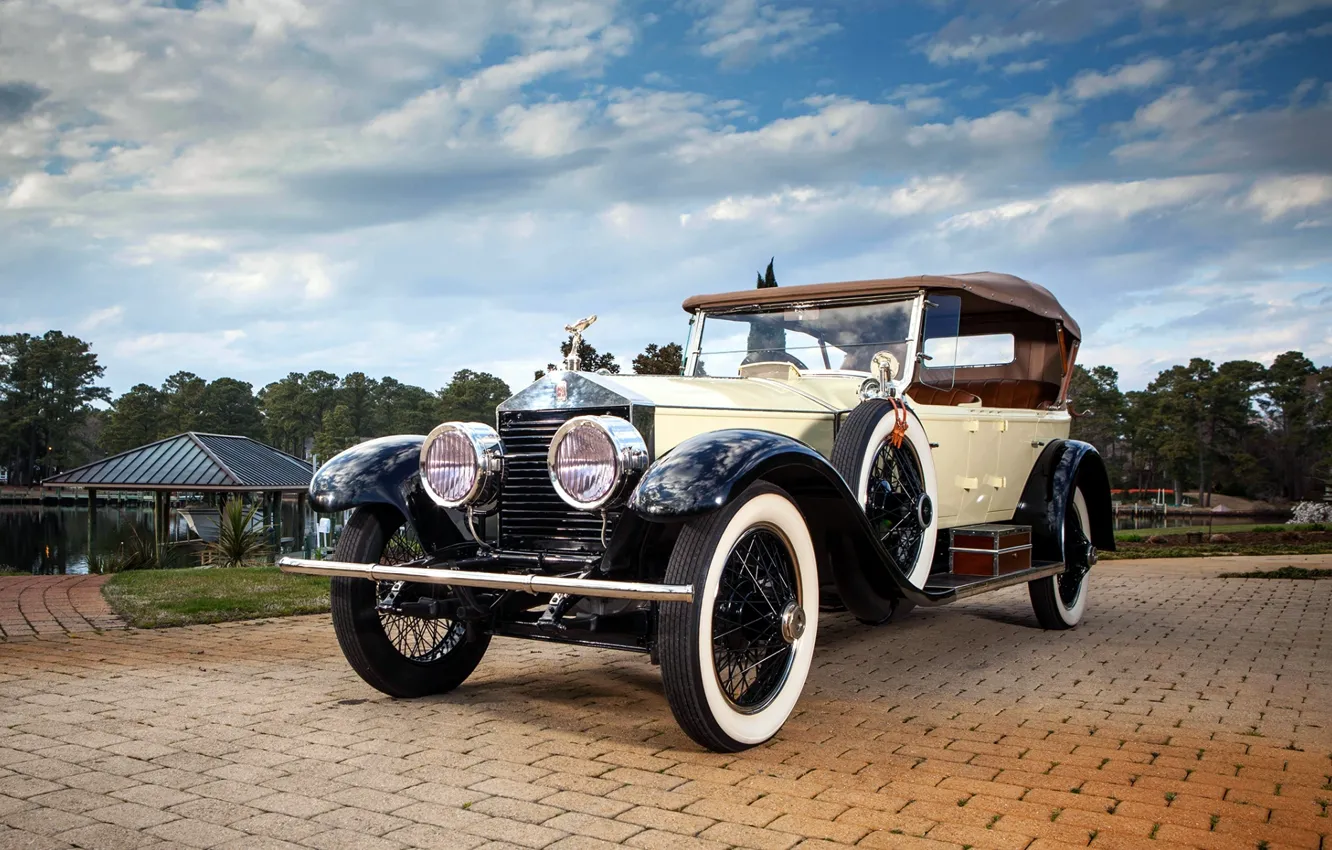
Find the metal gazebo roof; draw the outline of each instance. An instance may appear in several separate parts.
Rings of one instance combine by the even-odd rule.
[[[117,489],[185,491],[302,491],[308,488],[312,475],[311,466],[302,460],[246,437],[188,432],[134,449],[45,479],[43,485]]]

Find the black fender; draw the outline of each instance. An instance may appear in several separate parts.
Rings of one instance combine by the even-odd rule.
[[[866,619],[882,619],[894,600],[906,600],[926,607],[952,601],[956,590],[925,591],[912,586],[890,554],[883,548],[851,490],[830,462],[815,450],[791,437],[761,430],[729,429],[699,434],[677,445],[648,469],[630,497],[627,509],[650,522],[682,522],[724,507],[752,483],[763,480],[781,487],[796,501],[809,526],[816,545],[826,549],[820,553],[821,567],[829,570],[850,612]],[[834,539],[846,544],[838,549],[839,557],[829,557],[826,541]]]
[[[312,479],[309,491],[312,505],[317,512],[331,513],[369,505],[390,505],[404,516],[428,552],[466,540],[455,513],[436,505],[425,492],[418,475],[420,450],[425,439],[424,435],[396,435],[369,440],[347,449],[335,456],[318,469]]]
[[[1086,501],[1091,523],[1090,536],[1092,543],[1100,550],[1115,551],[1114,524],[1108,475],[1102,458],[1091,444],[1074,440],[1053,440],[1046,446],[1029,475],[1014,516],[1014,522],[1031,526],[1033,531],[1033,558],[1037,560],[1063,561],[1064,516],[1075,487],[1081,487]]]

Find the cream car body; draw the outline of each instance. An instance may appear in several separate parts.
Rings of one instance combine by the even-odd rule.
[[[498,406],[495,422],[445,422],[428,435],[372,440],[332,458],[314,477],[311,502],[321,511],[356,510],[331,559],[282,558],[283,570],[336,577],[331,592],[335,630],[350,664],[372,686],[398,697],[438,693],[460,685],[480,660],[492,635],[648,652],[661,665],[668,705],[683,729],[704,747],[735,752],[776,735],[797,701],[811,665],[821,612],[841,609],[865,623],[884,624],[910,611],[1025,582],[1039,623],[1050,630],[1076,626],[1087,607],[1086,582],[1098,548],[1113,548],[1108,478],[1094,447],[1071,439],[1068,391],[1081,330],[1047,290],[1014,277],[981,274],[828,284],[695,296],[683,304],[693,318],[681,376],[618,375],[581,370],[577,351],[595,316],[570,324],[570,357]]]

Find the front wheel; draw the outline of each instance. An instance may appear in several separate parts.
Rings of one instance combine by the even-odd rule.
[[[764,742],[776,734],[793,710],[807,679],[816,638],[819,606],[816,558],[808,527],[797,506],[783,490],[762,482],[749,486],[730,506],[685,525],[673,550],[664,580],[669,584],[691,584],[695,590],[692,603],[662,603],[659,625],[659,650],[666,695],[675,718],[685,732],[701,745],[719,752],[736,752]]]
[[[342,577],[332,578],[330,591],[332,618],[337,639],[350,665],[369,685],[393,697],[408,698],[447,692],[459,686],[476,668],[488,647],[489,635],[468,635],[464,622],[443,618],[427,618],[394,610],[403,602],[433,598],[447,603],[452,598],[447,587]],[[362,507],[356,510],[340,537],[332,559],[356,563],[397,564],[420,555],[420,547],[406,529],[402,516],[393,511]]]
[[[1096,561],[1096,551],[1090,540],[1090,516],[1082,490],[1078,487],[1065,511],[1063,548],[1065,567],[1064,573],[1030,582],[1028,588],[1034,611],[1041,626],[1046,629],[1061,630],[1072,628],[1081,621],[1087,602],[1087,581],[1090,570]]]

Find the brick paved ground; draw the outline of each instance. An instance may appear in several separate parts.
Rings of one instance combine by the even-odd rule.
[[[824,620],[818,661],[805,697],[777,742],[735,756],[702,752],[677,731],[663,698],[658,674],[643,656],[497,640],[473,679],[452,696],[393,702],[362,685],[340,659],[327,616],[148,632],[124,631],[0,645],[0,847],[399,848],[671,848],[814,848],[833,843],[875,848],[1046,850],[1057,848],[1332,848],[1332,583],[1147,576],[1142,566],[1119,561],[1098,567],[1088,617],[1075,632],[1049,633],[1036,629],[1024,589],[1016,588],[937,611],[918,612],[898,626],[871,630],[838,615]]]
[[[108,576],[35,576],[0,577],[0,641],[124,627],[124,622],[114,615],[101,594],[101,588]]]

